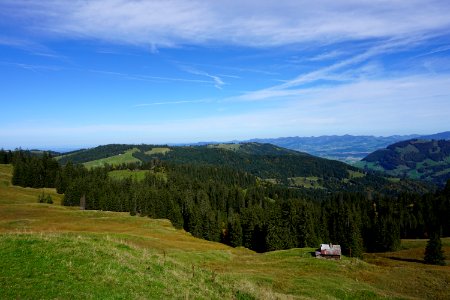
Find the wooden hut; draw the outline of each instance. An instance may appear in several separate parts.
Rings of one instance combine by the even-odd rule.
[[[319,249],[317,249],[316,253],[316,257],[321,258],[331,259],[335,259],[339,260],[341,257],[341,249],[340,245],[334,245],[330,243],[331,244],[321,244]]]

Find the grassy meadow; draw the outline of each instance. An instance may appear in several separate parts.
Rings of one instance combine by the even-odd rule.
[[[171,148],[163,147],[155,147],[150,150],[145,152],[145,154],[150,155],[158,154],[162,154],[164,155],[172,150],[169,149]]]
[[[426,240],[404,240],[400,251],[388,253],[366,254],[363,260],[345,257],[340,261],[319,260],[310,256],[314,248],[294,249],[259,254],[244,248],[232,248],[225,245],[195,238],[185,231],[174,229],[169,221],[132,216],[126,213],[95,211],[82,211],[74,207],[65,207],[60,205],[62,197],[52,189],[45,189],[45,193],[52,195],[54,204],[37,203],[37,197],[44,189],[21,188],[11,185],[12,165],[0,165],[0,299],[126,299],[334,299],[450,299],[450,266],[432,266],[423,264],[423,256]],[[450,258],[450,238],[445,238],[443,243],[447,258]]]
[[[134,157],[133,156],[132,154],[139,151],[139,149],[135,148],[129,150],[122,154],[117,155],[101,159],[90,161],[83,164],[88,168],[101,167],[102,167],[106,164],[112,165],[113,166],[123,164],[140,162],[140,160]]]

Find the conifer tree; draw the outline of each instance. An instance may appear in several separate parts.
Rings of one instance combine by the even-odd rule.
[[[445,260],[444,253],[443,253],[441,240],[438,234],[433,234],[427,243],[427,245],[425,251],[424,261],[428,264],[439,265],[445,265]]]
[[[352,257],[361,257],[363,253],[363,241],[359,227],[357,223],[353,221],[350,224],[348,232],[348,241],[346,246],[348,247],[348,254]]]
[[[243,239],[241,223],[239,219],[237,216],[233,216],[231,220],[228,224],[228,234],[229,244],[234,247],[242,246],[242,237]]]

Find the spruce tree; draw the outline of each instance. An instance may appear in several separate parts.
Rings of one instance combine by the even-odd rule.
[[[242,229],[240,221],[237,215],[233,216],[231,220],[228,224],[228,234],[229,244],[234,247],[242,246]]]
[[[438,234],[433,234],[427,243],[427,246],[426,246],[424,259],[425,263],[429,264],[438,265],[445,265],[445,260],[444,253],[443,253],[441,240]]]
[[[363,240],[362,238],[360,229],[358,225],[353,220],[350,225],[348,229],[348,239],[346,247],[348,248],[348,254],[352,257],[362,257],[363,251]]]

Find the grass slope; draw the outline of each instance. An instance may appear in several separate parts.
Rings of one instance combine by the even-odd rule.
[[[158,154],[163,154],[163,155],[171,151],[172,150],[166,147],[154,147],[150,150],[145,152],[145,154],[149,155]]]
[[[112,156],[106,158],[90,161],[83,164],[88,168],[101,167],[105,165],[106,164],[113,165],[118,165],[123,164],[140,162],[140,160],[134,157],[133,158],[133,153],[137,152],[140,150],[136,148],[128,149],[125,153]]]
[[[348,258],[338,261],[319,260],[310,256],[311,248],[295,249],[259,254],[243,248],[234,249],[224,245],[195,238],[182,230],[173,229],[169,221],[129,216],[125,213],[94,211],[81,211],[76,208],[37,203],[37,196],[42,190],[15,187],[10,184],[12,166],[0,164],[0,299],[31,299],[54,298],[93,299],[145,298],[160,299],[174,298],[193,299],[353,299],[364,298],[417,299],[421,298],[438,299],[449,299],[450,267],[431,266],[422,264],[423,253],[426,241],[403,241],[403,250],[397,252],[366,255],[365,261]],[[443,239],[446,256],[450,258],[450,239]],[[46,189],[57,202],[62,198],[51,189]]]

